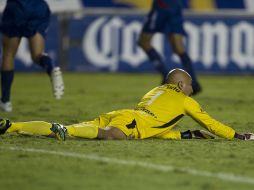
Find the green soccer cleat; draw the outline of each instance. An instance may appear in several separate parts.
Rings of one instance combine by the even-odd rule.
[[[50,129],[56,136],[56,138],[60,141],[65,141],[67,132],[67,129],[62,125],[58,123],[52,123],[52,127]]]
[[[10,120],[6,119],[0,119],[0,134],[4,134],[11,125],[11,124]]]

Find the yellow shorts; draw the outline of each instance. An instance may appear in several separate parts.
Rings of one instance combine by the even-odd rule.
[[[137,130],[135,123],[135,115],[133,111],[134,110],[130,110],[127,109],[123,110],[114,111],[104,114],[100,115],[99,117],[94,120],[86,122],[84,122],[80,123],[84,125],[95,125],[99,127],[99,128],[114,127],[115,127],[121,130],[127,137],[132,138],[136,138],[139,136]]]
[[[156,120],[148,114],[141,111],[137,111],[129,109],[123,109],[125,110],[121,110],[115,111],[100,115],[99,117],[92,121],[85,122],[81,123],[81,124],[85,126],[90,125],[95,125],[101,128],[111,127],[115,127],[119,129],[130,139],[143,139],[153,137],[157,138],[178,139],[179,137],[180,132],[176,132],[169,133],[169,129],[171,131],[171,129],[167,128],[153,128],[156,126],[160,126],[166,123],[161,121]]]

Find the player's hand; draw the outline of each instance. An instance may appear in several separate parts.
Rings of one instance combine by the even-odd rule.
[[[249,132],[245,133],[239,134],[245,137],[244,138],[243,140],[254,140],[254,133],[247,133]]]
[[[246,132],[248,133],[240,133],[242,134],[235,133],[235,134],[234,138],[242,140],[254,140],[254,133],[250,133]]]
[[[217,137],[211,133],[207,131],[201,130],[193,130],[195,131],[191,131],[192,137],[194,139],[213,139]]]

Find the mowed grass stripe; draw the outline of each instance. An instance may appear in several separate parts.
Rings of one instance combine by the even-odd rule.
[[[192,169],[190,168],[186,168],[176,167],[168,165],[164,165],[156,164],[145,162],[130,160],[126,160],[107,157],[98,156],[94,155],[82,154],[71,152],[52,151],[44,149],[23,148],[19,147],[0,147],[0,149],[15,151],[19,151],[26,152],[44,154],[61,156],[77,158],[86,159],[94,161],[98,161],[103,162],[110,164],[115,164],[129,166],[136,166],[144,168],[158,171],[163,172],[180,172],[191,175],[196,176],[208,177],[212,177],[225,181],[229,181],[239,183],[251,184],[254,185],[254,178],[250,177],[237,175],[228,173],[217,172],[217,173],[201,170]]]

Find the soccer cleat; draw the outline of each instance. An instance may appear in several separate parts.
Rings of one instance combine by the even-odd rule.
[[[58,123],[52,123],[52,127],[50,129],[56,136],[57,139],[61,141],[65,141],[67,132],[67,129],[62,125]]]
[[[195,131],[191,131],[192,137],[192,139],[213,139],[217,137],[213,134],[207,131],[201,130],[193,130]]]
[[[52,87],[53,93],[56,99],[60,99],[64,94],[64,84],[61,69],[60,71],[60,67],[55,67],[52,71],[50,76],[51,78]]]
[[[11,124],[10,120],[6,119],[0,119],[0,134],[4,134],[11,125]]]
[[[4,102],[0,101],[0,109],[5,112],[12,112],[12,105],[10,101],[8,102],[2,103]]]

